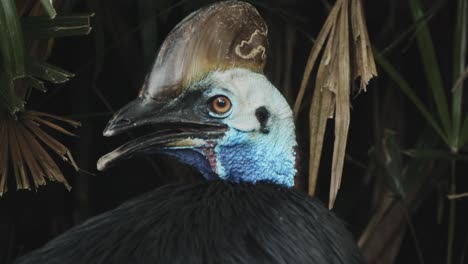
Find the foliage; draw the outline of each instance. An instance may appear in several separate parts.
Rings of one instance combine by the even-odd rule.
[[[376,60],[385,73],[407,97],[437,135],[442,145],[427,133],[422,133],[419,138],[421,143],[412,149],[393,152],[392,160],[401,160],[403,155],[408,155],[412,158],[397,166],[401,169],[394,169],[395,163],[386,163],[381,160],[388,160],[387,152],[385,146],[380,146],[381,158],[380,167],[389,170],[384,174],[390,178],[395,185],[391,188],[399,197],[391,203],[400,204],[402,208],[391,213],[386,209],[387,217],[393,220],[407,218],[406,223],[413,230],[410,218],[405,215],[414,211],[427,194],[422,187],[437,176],[438,170],[426,170],[433,167],[435,163],[447,162],[452,171],[444,180],[449,182],[448,197],[463,197],[463,195],[455,195],[456,189],[455,167],[457,162],[466,162],[467,156],[459,153],[466,147],[468,134],[464,127],[468,126],[468,112],[464,117],[462,109],[463,91],[463,76],[466,65],[466,60],[468,16],[467,0],[458,0],[456,6],[457,10],[454,23],[455,27],[453,41],[452,59],[453,61],[452,76],[444,76],[453,79],[449,82],[445,81],[441,72],[434,43],[428,23],[429,11],[425,12],[420,0],[410,0],[408,4],[416,25],[415,37],[427,84],[435,107],[435,111],[426,105],[421,98],[417,95],[416,90],[380,51],[374,49]],[[365,235],[374,227],[374,237],[384,242],[379,246],[371,245],[373,239],[366,236],[361,237],[360,244],[365,247],[369,255],[376,256],[381,252],[388,251],[391,239],[394,247],[399,248],[400,242],[395,241],[395,233],[403,234],[405,230],[397,230],[382,236],[375,228],[385,226],[378,223],[375,227],[370,225],[364,233]],[[454,263],[453,249],[456,211],[455,200],[451,198],[449,202],[449,210],[447,254],[447,263]],[[424,258],[418,243],[416,235],[412,232],[420,263],[424,263]],[[382,213],[377,212],[370,222],[378,221]],[[386,261],[393,263],[395,256],[387,255]],[[459,88],[453,89],[445,84],[449,83]],[[382,204],[388,203],[388,198],[382,198]],[[448,91],[452,92],[451,96],[446,96]],[[398,140],[391,145],[399,145]]]
[[[47,146],[60,157],[69,162],[77,169],[69,150],[62,144],[42,129],[41,126],[50,128],[65,134],[74,135],[55,123],[61,121],[77,127],[80,123],[53,115],[25,110],[25,103],[29,89],[34,88],[46,93],[46,88],[43,82],[62,83],[68,81],[74,74],[45,62],[44,60],[51,48],[53,38],[57,37],[90,34],[90,15],[62,16],[57,16],[52,1],[46,0],[40,2],[48,16],[44,16],[31,11],[31,16],[20,17],[17,10],[23,10],[23,6],[33,5],[39,6],[39,2],[31,1],[22,2],[22,7],[16,5],[14,0],[0,0],[0,7],[0,124],[0,197],[7,191],[7,179],[10,175],[14,175],[17,189],[31,189],[31,178],[35,188],[46,183],[45,179],[62,182],[69,190],[70,187],[50,154],[44,149],[43,145]],[[37,51],[33,56],[28,55],[38,43],[36,39],[45,39],[47,48],[44,52]],[[31,10],[41,10],[36,7]],[[8,170],[11,163],[12,170]]]

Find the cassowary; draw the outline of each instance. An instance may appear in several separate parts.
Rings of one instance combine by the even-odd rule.
[[[43,247],[19,259],[17,263],[269,263],[365,263],[352,237],[341,222],[318,201],[292,188],[297,170],[297,147],[292,111],[285,99],[262,73],[266,58],[267,46],[267,27],[255,8],[249,4],[236,1],[219,2],[193,13],[176,26],[166,39],[138,97],[114,115],[104,132],[105,137],[143,126],[148,127],[152,132],[127,143],[98,160],[98,169],[102,170],[138,153],[153,153],[169,155],[198,169],[207,180],[199,183],[171,185],[154,190],[113,210],[93,218],[61,235]]]

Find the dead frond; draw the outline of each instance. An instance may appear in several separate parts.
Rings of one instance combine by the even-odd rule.
[[[73,166],[77,171],[78,169],[68,148],[42,129],[46,127],[70,136],[76,136],[56,122],[61,122],[76,128],[81,124],[75,121],[49,114],[32,111],[25,111],[14,116],[7,114],[0,115],[0,197],[7,191],[7,181],[10,177],[15,179],[17,189],[36,189],[40,186],[46,184],[46,180],[55,181],[62,183],[70,190],[71,188],[58,166],[46,148],[53,152],[65,161]],[[8,176],[11,171],[12,175]]]
[[[367,85],[370,79],[377,75],[376,67],[372,53],[364,17],[361,0],[337,0],[323,26],[311,50],[294,108],[295,117],[297,117],[312,71],[320,53],[323,52],[318,68],[309,116],[310,133],[309,185],[308,193],[314,195],[326,126],[328,118],[335,118],[335,138],[333,155],[329,201],[329,207],[333,207],[341,182],[350,118],[350,88],[353,81],[360,79],[360,89],[365,91]]]

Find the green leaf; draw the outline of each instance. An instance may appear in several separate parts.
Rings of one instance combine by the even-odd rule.
[[[407,149],[409,150],[404,150],[403,153],[411,157],[421,159],[440,159],[449,160],[464,161],[468,161],[468,157],[467,155],[455,154],[446,150],[434,149]]]
[[[34,59],[29,59],[27,65],[27,69],[28,73],[35,77],[54,83],[63,83],[69,80],[74,74],[55,66],[48,64],[49,63],[35,61]]]
[[[24,75],[24,53],[23,36],[18,16],[16,12],[15,4],[13,0],[0,0],[0,49],[3,65],[3,69],[9,72],[13,78]]]
[[[0,0],[0,76],[1,82],[0,87],[1,107],[11,112],[15,112],[22,109],[22,104],[20,99],[16,96],[14,88],[14,80],[25,75],[24,56],[24,48],[23,37],[18,16],[16,12],[15,0]]]
[[[416,33],[416,38],[419,49],[422,62],[428,84],[432,91],[438,113],[443,125],[446,134],[451,136],[450,130],[451,128],[447,99],[444,91],[444,87],[438,63],[430,32],[426,21],[421,21],[418,29]],[[420,0],[410,0],[409,3],[415,21],[419,21],[420,18],[424,16]]]
[[[88,14],[67,16],[58,16],[54,19],[50,19],[49,17],[45,16],[25,17],[20,20],[22,24],[25,37],[31,39],[52,38],[68,36],[81,35],[86,35],[90,33],[92,29],[90,23],[90,18],[95,15],[92,13]]]
[[[55,18],[57,14],[55,9],[53,5],[53,0],[41,0],[41,3],[44,8],[51,19],[53,19]]]
[[[464,134],[460,134],[460,130],[462,119],[463,82],[464,69],[466,61],[467,42],[468,34],[468,0],[457,0],[457,9],[456,22],[454,34],[453,64],[453,83],[455,84],[460,78],[461,82],[458,89],[453,90],[452,103],[453,132],[452,151],[456,152],[463,145],[460,141],[460,137]]]
[[[398,88],[404,93],[417,108],[426,120],[443,140],[446,144],[450,144],[449,143],[448,139],[438,124],[435,119],[424,105],[422,101],[418,98],[413,89],[409,84],[385,57],[383,57],[374,47],[373,51],[375,56],[376,61],[392,80],[396,83]]]

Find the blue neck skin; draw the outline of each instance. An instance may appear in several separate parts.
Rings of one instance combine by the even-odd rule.
[[[277,137],[270,135],[260,135],[241,131],[231,128],[222,139],[219,140],[214,148],[210,150],[204,149],[190,149],[168,150],[163,153],[174,156],[183,162],[196,167],[203,175],[207,179],[212,179],[219,178],[234,182],[248,182],[255,183],[258,181],[267,181],[289,187],[294,187],[294,178],[296,174],[296,164],[295,139],[287,136]]]

